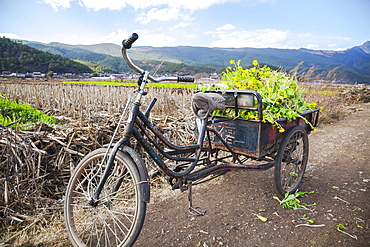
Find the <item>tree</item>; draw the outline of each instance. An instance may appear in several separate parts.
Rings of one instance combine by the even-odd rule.
[[[95,72],[91,74],[90,77],[98,77],[98,74]]]
[[[53,71],[49,71],[47,74],[48,77],[53,77],[54,72]]]

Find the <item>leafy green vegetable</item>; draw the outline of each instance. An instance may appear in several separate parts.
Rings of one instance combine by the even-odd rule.
[[[310,223],[311,223],[311,224],[315,222],[314,220],[310,219],[310,217],[308,217],[305,213],[301,219],[305,220]]]
[[[328,187],[332,188],[333,189],[339,189],[339,187],[334,185],[332,185],[329,183],[328,182]]]
[[[345,228],[343,224],[339,224],[337,227],[337,230],[341,231],[340,230]]]
[[[275,196],[273,198],[279,201],[279,202],[284,208],[289,209],[297,210],[298,209],[302,209],[311,210],[307,207],[312,206],[317,204],[308,205],[305,203],[301,203],[301,202],[298,198],[303,196],[306,194],[311,194],[315,192],[313,191],[309,192],[298,192],[291,194],[289,194],[289,192],[286,193],[284,199],[282,200]]]
[[[27,104],[19,104],[13,100],[7,98],[1,95],[0,96],[0,125],[6,125],[11,124],[11,128],[18,128],[22,130],[28,129],[35,125],[43,123],[50,125],[54,125],[55,121],[54,117],[46,115],[40,111],[33,108]]]
[[[222,83],[226,85],[226,89],[249,90],[257,91],[261,95],[263,103],[263,122],[268,122],[277,127],[280,132],[284,132],[284,128],[276,121],[283,118],[286,118],[288,122],[299,118],[303,119],[316,131],[312,124],[303,117],[300,114],[307,110],[310,110],[318,108],[317,103],[307,103],[301,96],[302,92],[299,88],[296,80],[283,71],[276,71],[272,70],[267,66],[260,67],[257,60],[253,61],[254,68],[244,69],[240,66],[240,60],[237,62],[231,59],[230,63],[233,67],[229,66],[223,74]],[[242,110],[239,111],[239,116],[235,116],[235,109],[228,108],[222,111],[215,111],[214,114],[217,115],[239,117],[246,119],[258,119],[258,111]],[[225,89],[225,86],[220,86],[221,90]]]
[[[355,239],[357,239],[357,236],[356,235],[352,235],[342,230],[342,229],[346,229],[345,228],[343,224],[339,224],[337,227],[337,230]]]
[[[294,172],[291,172],[289,173],[291,177],[298,177],[298,174]]]

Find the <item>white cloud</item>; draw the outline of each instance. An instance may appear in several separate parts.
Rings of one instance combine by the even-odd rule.
[[[93,35],[95,36],[77,34],[73,34],[69,37],[68,38],[68,43],[71,44],[91,44],[108,43],[112,43],[120,45],[123,39],[128,38],[131,33],[123,29],[119,29],[113,32],[103,34],[98,36],[94,34]],[[137,30],[132,31],[137,33]]]
[[[119,10],[124,8],[132,1],[124,0],[79,0],[80,5],[85,7],[89,9],[92,9],[97,11],[102,9]],[[136,0],[132,0],[134,1]]]
[[[151,30],[143,29],[137,29],[128,31],[123,29],[119,29],[114,32],[112,32],[102,35],[96,36],[92,36],[77,34],[72,34],[66,38],[68,44],[90,44],[109,43],[113,43],[119,45],[121,45],[122,40],[125,39],[134,32],[139,33],[139,39],[135,42],[135,46],[153,46],[157,47],[164,46],[171,46],[176,43],[177,39],[171,36],[167,35],[163,33],[157,33]]]
[[[187,38],[191,39],[195,39],[199,38],[199,36],[195,34],[189,34],[188,33]]]
[[[25,38],[13,33],[0,33],[0,37],[5,37],[11,39],[15,39],[26,40],[26,38]]]
[[[164,7],[185,9],[193,11],[201,9],[206,9],[213,5],[222,4],[229,2],[242,2],[242,0],[183,0],[141,0],[137,1],[133,0],[42,0],[44,3],[49,4],[55,9],[57,9],[61,7],[65,8],[69,8],[72,1],[78,1],[80,5],[93,10],[97,11],[102,9],[119,10],[129,6],[133,7],[136,10],[149,8],[156,7]],[[264,2],[267,0],[247,0],[253,4],[257,2]]]
[[[60,8],[69,8],[70,6],[70,2],[73,0],[43,0],[44,3],[49,4],[56,10],[58,10]]]
[[[81,33],[83,32],[77,33],[74,32],[67,35],[63,35],[57,38],[53,37],[40,37],[36,39],[28,37],[22,37],[16,34],[12,33],[0,33],[0,37],[5,37],[11,39],[16,39],[38,41],[38,42],[47,43],[57,40],[62,43],[74,45],[82,44],[87,45],[97,44],[104,43],[113,43],[118,45],[122,45],[122,40],[127,38],[134,32],[139,33],[139,39],[135,42],[135,46],[153,46],[157,47],[164,46],[172,46],[179,43],[176,37],[168,35],[162,32],[155,31],[146,29],[136,29],[128,31],[124,29],[117,29],[116,31],[97,35],[96,33]]]
[[[183,21],[173,27],[173,29],[183,28],[189,26],[190,25],[189,22],[185,21]]]
[[[317,33],[310,34],[306,33],[306,34],[291,35],[291,37],[290,37],[295,44],[296,47],[303,47],[305,48],[314,50],[319,49],[340,49],[347,46],[344,45],[350,40],[350,38],[344,37],[335,36],[331,36],[316,34]]]
[[[297,35],[299,36],[297,37],[304,38],[308,38],[312,36],[312,34],[310,33],[302,33]]]
[[[142,0],[138,1],[132,0],[103,0],[105,1],[99,0],[79,0],[82,5],[86,7],[91,9],[98,10],[106,8],[107,9],[118,10],[124,8],[128,5],[132,6],[135,10],[148,8],[158,6],[167,6],[171,8],[179,8],[191,10],[204,9],[216,4],[220,4],[228,2],[234,2],[237,0],[189,0],[185,1],[181,0]]]
[[[220,27],[216,28],[217,31],[223,31],[235,29],[235,28],[236,27],[231,24],[226,24]]]
[[[141,36],[138,40],[136,45],[139,46],[152,46],[156,47],[167,46],[173,46],[173,44],[176,44],[177,39],[174,37],[167,35],[163,33],[153,33],[146,29],[142,29],[144,30],[137,30],[137,33]]]
[[[147,24],[153,20],[164,21],[174,20],[180,18],[181,18],[180,10],[176,8],[164,8],[166,9],[151,8],[148,13],[145,14],[141,14],[138,18],[137,16],[136,21],[140,22],[143,24]]]
[[[314,50],[315,49],[319,47],[319,45],[315,44],[309,44],[305,47],[308,49]]]
[[[238,31],[224,32],[220,33],[216,31],[212,34],[217,40],[212,42],[211,45],[213,47],[246,47],[265,48],[269,47],[282,48],[287,48],[287,40],[289,35],[289,31],[285,31],[273,29],[262,29],[255,31],[250,31],[244,30]]]

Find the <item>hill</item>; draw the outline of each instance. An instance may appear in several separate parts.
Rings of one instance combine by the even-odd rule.
[[[187,71],[197,73],[192,70],[201,65],[207,71],[220,72],[224,67],[229,65],[229,60],[242,60],[242,66],[248,66],[255,58],[261,63],[283,68],[289,70],[295,68],[299,63],[303,62],[298,71],[300,74],[305,73],[311,73],[311,78],[320,79],[327,77],[331,73],[335,72],[335,78],[338,82],[361,83],[370,83],[370,42],[368,41],[362,45],[341,51],[298,49],[254,48],[216,48],[184,46],[172,47],[134,47],[130,52],[130,57],[136,61],[141,61],[140,65],[144,66],[144,69],[156,69],[161,62],[165,62],[161,65],[161,71],[167,72],[172,71],[166,67],[177,67],[173,64],[183,64]],[[130,71],[121,57],[120,46],[112,44],[84,45],[70,45],[52,42],[48,44],[28,41],[22,41],[23,43],[38,49],[67,57],[72,59],[88,61],[97,63],[118,71]],[[196,71],[202,71],[201,67]]]
[[[50,71],[58,73],[84,73],[93,72],[90,68],[82,64],[65,57],[58,55],[53,54],[39,50],[17,42],[12,41],[6,38],[0,38],[0,71],[8,71],[20,73],[35,72],[35,71],[40,72],[46,73]]]
[[[141,59],[145,56],[152,59],[157,58],[161,58],[166,60],[177,59],[184,63],[193,65],[200,64],[223,66],[229,66],[229,59],[238,60],[242,60],[242,65],[247,66],[255,59],[262,63],[284,68],[290,70],[297,66],[300,62],[304,62],[300,68],[299,73],[307,73],[311,67],[314,67],[312,76],[318,79],[326,77],[330,71],[336,70],[336,80],[348,82],[370,83],[370,54],[366,53],[361,47],[356,47],[342,51],[326,51],[302,49],[295,50],[291,49],[259,48],[216,48],[194,47],[178,47],[163,47],[159,48],[149,47],[135,47],[132,52],[133,59]]]

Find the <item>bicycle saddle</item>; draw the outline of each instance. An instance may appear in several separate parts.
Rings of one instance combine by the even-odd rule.
[[[215,110],[224,110],[225,108],[225,99],[222,95],[215,93],[206,93],[201,92],[194,94],[192,98],[192,107],[193,111],[197,118],[201,119],[205,119],[206,117],[211,116],[212,112]]]

